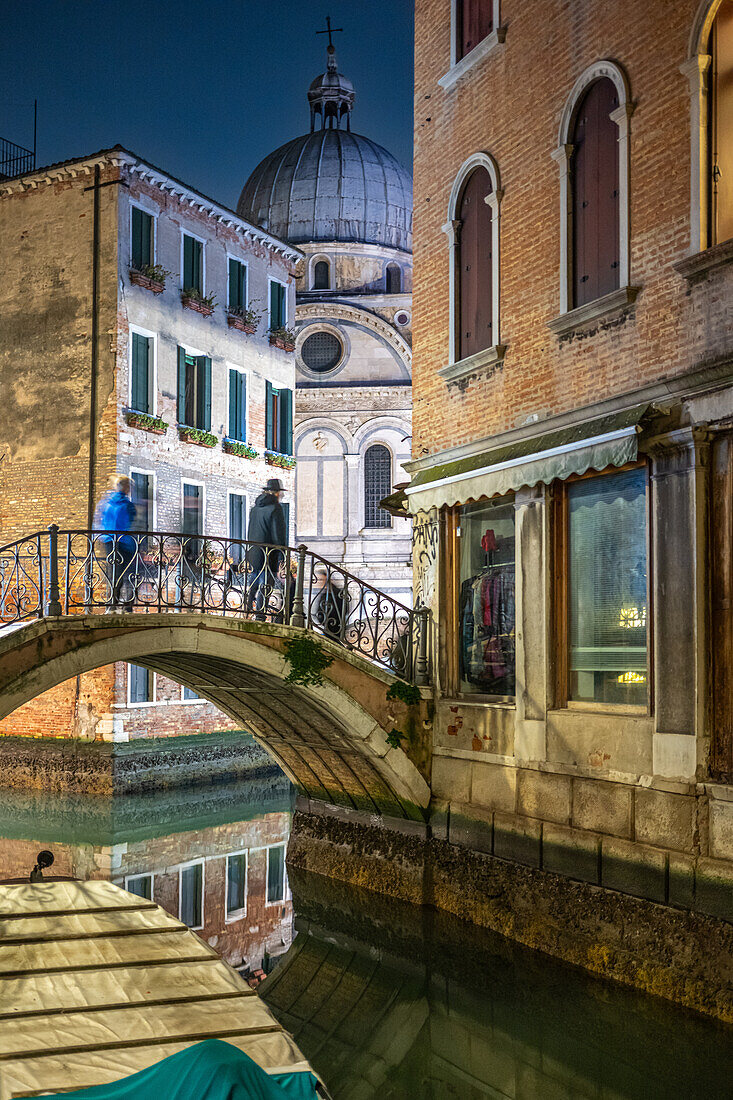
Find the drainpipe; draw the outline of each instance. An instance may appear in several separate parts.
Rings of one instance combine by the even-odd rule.
[[[94,168],[93,203],[92,283],[92,295],[90,387],[89,454],[87,527],[92,528],[95,506],[96,426],[97,381],[98,367],[98,299],[99,259],[100,167],[97,163]]]

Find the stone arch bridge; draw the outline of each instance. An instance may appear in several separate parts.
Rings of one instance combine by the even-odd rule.
[[[303,547],[296,551],[222,538],[143,532],[102,538],[95,531],[62,532],[53,527],[0,549],[0,718],[49,689],[74,676],[117,661],[132,662],[171,677],[210,700],[240,726],[253,732],[307,798],[379,815],[422,820],[428,803],[427,695],[412,707],[387,699],[387,688],[398,679],[410,682],[427,678],[427,616],[398,603]],[[302,637],[313,637],[332,660],[316,684],[288,683],[287,641]],[[387,737],[395,727],[407,735],[398,749]]]

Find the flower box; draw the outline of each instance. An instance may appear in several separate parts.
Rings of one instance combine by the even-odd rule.
[[[255,334],[257,330],[257,324],[247,321],[237,313],[227,312],[227,320],[228,326],[248,334]]]
[[[179,438],[182,442],[209,448],[215,447],[218,441],[217,437],[211,433],[200,429],[183,426],[179,426]]]
[[[242,458],[255,459],[259,457],[257,450],[247,443],[229,439],[225,439],[221,442],[224,453],[235,455]]]
[[[268,464],[288,470],[294,469],[296,465],[296,460],[294,456],[282,454],[277,452],[265,451],[265,459]]]
[[[164,435],[167,431],[168,427],[168,423],[158,417],[153,416],[149,414],[130,410],[125,413],[126,422],[128,426],[147,431],[153,434]]]
[[[281,336],[270,334],[269,341],[271,345],[288,352],[295,352],[295,344],[286,340]]]
[[[214,311],[214,306],[203,300],[185,295],[181,295],[181,300],[184,307],[200,313],[205,316],[210,316]]]
[[[165,289],[165,282],[151,277],[138,270],[131,269],[129,273],[131,283],[152,291],[155,294],[161,294]]]

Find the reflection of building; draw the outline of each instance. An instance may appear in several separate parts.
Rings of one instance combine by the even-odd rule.
[[[0,236],[5,243],[0,308],[0,363],[2,367],[2,401],[0,405],[0,526],[4,543],[55,522],[68,529],[88,528],[113,472],[131,475],[139,529],[245,536],[248,507],[272,470],[264,452],[292,452],[293,355],[270,344],[267,328],[293,324],[295,250],[121,147],[4,180],[0,200]],[[2,732],[74,735],[121,740],[147,733],[188,732],[227,724],[218,712],[166,679],[118,665],[89,673],[28,704],[2,723]],[[77,539],[71,549],[81,557],[71,569],[84,576],[84,539]],[[252,332],[245,331],[250,309],[261,315]],[[294,476],[281,466],[276,471],[287,486]]]
[[[354,86],[338,71],[333,47],[329,46],[327,71],[314,80],[308,92],[312,131],[291,141],[271,154],[256,168],[245,185],[237,208],[242,215],[294,244],[306,254],[297,281],[297,389],[294,443],[298,457],[296,539],[399,598],[411,602],[409,522],[379,509],[379,503],[404,476],[400,466],[410,451],[411,389],[412,188],[410,175],[383,147],[351,131]]]
[[[291,796],[288,781],[281,777],[240,784],[147,795],[126,795],[116,799],[8,793],[0,825],[0,878],[27,876],[40,847],[51,847],[55,857],[53,873],[85,879],[108,879],[132,892],[150,898],[194,929],[233,966],[255,971],[286,949],[291,940],[292,906],[285,868],[285,853],[290,827]]]
[[[432,789],[461,819],[476,818],[472,842],[483,851],[646,897],[733,919],[730,882],[733,853],[733,579],[733,328],[733,4],[729,0],[655,5],[584,3],[582,30],[565,3],[505,5],[454,0],[442,7],[420,0],[416,13],[416,103],[431,102],[417,136],[415,166],[416,233],[414,439],[408,500],[415,527],[417,586],[431,596],[438,648]]]

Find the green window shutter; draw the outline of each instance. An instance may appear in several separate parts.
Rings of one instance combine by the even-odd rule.
[[[242,309],[247,308],[247,268],[245,264],[241,263],[239,265],[239,288],[240,304]]]
[[[235,440],[239,438],[237,432],[237,378],[238,372],[231,369],[229,371],[229,416],[228,433],[230,438]]]
[[[132,337],[132,370],[131,403],[134,410],[147,413],[151,412],[150,405],[150,339],[133,332]]]
[[[229,309],[237,309],[241,307],[238,301],[237,268],[237,261],[230,258],[228,262],[229,283],[228,300],[228,305]]]
[[[274,444],[275,430],[273,411],[274,401],[274,397],[272,384],[268,381],[266,384],[266,420],[265,443],[266,448],[270,450],[275,450]]]
[[[139,270],[153,263],[152,246],[152,240],[153,220],[151,215],[134,206],[131,209],[131,235],[132,239],[131,246],[131,266]]]
[[[282,327],[286,325],[285,300],[285,287],[273,280],[270,284],[270,327],[274,329]]]
[[[212,362],[210,357],[202,356],[199,360],[200,379],[201,407],[201,414],[199,423],[199,427],[206,431],[211,431],[211,366]]]
[[[183,290],[194,288],[203,294],[202,265],[203,246],[200,241],[184,234],[183,245]]]
[[[247,270],[245,265],[239,261],[229,258],[229,286],[228,305],[230,309],[239,310],[246,308],[246,278]]]
[[[178,346],[178,380],[177,403],[177,419],[180,424],[185,424],[185,405],[186,383],[186,357],[185,348]]]
[[[285,454],[292,455],[293,441],[293,391],[288,389],[284,389],[280,391],[280,412],[281,424],[280,429],[281,451]]]
[[[247,398],[246,389],[246,375],[237,372],[238,382],[238,395],[237,406],[239,422],[239,434],[237,438],[242,442],[246,442],[247,438],[246,421],[246,402]]]

